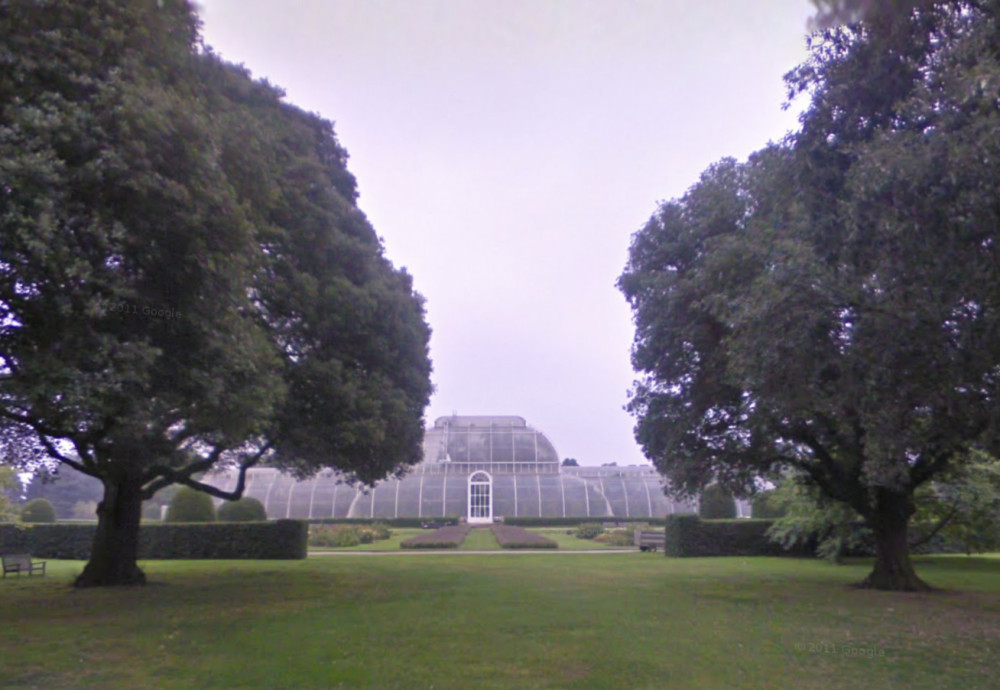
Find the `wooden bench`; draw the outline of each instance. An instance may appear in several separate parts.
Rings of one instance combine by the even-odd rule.
[[[654,551],[665,548],[665,532],[662,530],[636,530],[634,534],[635,544],[641,552]]]
[[[36,572],[44,576],[46,565],[46,561],[33,561],[30,555],[26,554],[7,554],[0,556],[2,560],[3,575],[4,579],[8,573],[17,573],[18,577],[22,572],[26,572],[30,576]]]

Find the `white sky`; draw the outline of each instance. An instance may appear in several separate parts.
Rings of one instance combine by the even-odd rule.
[[[727,155],[742,158],[796,126],[796,114],[781,109],[785,96],[782,76],[805,58],[806,23],[813,6],[802,0],[201,0],[204,41],[227,59],[285,89],[289,101],[333,121],[360,188],[360,205],[385,243],[390,260],[412,272],[417,290],[426,297],[436,392],[426,413],[427,423],[447,414],[517,414],[548,435],[561,457],[575,457],[584,465],[645,463],[632,434],[633,419],[622,409],[634,376],[628,359],[633,333],[629,308],[614,284],[625,265],[630,238],[654,212],[658,201],[680,196],[709,164]]]

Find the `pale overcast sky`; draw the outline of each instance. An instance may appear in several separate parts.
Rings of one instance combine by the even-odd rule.
[[[561,457],[576,457],[583,465],[646,463],[632,435],[633,419],[622,409],[634,376],[628,359],[633,332],[629,308],[614,284],[625,265],[630,237],[654,213],[658,201],[680,196],[709,164],[727,155],[742,158],[796,126],[796,113],[782,110],[785,94],[782,76],[805,58],[806,25],[812,6],[807,0],[276,0],[201,0],[204,40],[223,56],[286,90],[288,101],[333,121],[359,185],[361,207],[385,243],[390,260],[410,271],[427,304],[436,392],[426,413],[427,423],[447,414],[516,414],[547,434]]]

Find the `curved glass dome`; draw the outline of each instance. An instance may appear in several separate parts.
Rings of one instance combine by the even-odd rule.
[[[675,501],[664,494],[664,482],[652,466],[561,467],[555,447],[543,433],[527,425],[523,418],[514,416],[460,416],[440,417],[424,435],[424,459],[403,477],[387,479],[369,487],[350,485],[337,473],[326,469],[311,479],[298,481],[274,468],[255,468],[248,470],[245,494],[263,502],[269,518],[416,518],[469,517],[470,477],[486,471],[491,479],[488,500],[493,517],[661,518],[668,514],[696,512],[696,503]],[[227,491],[235,487],[236,473],[217,473],[211,481]]]
[[[553,445],[543,433],[528,426],[524,418],[516,416],[453,416],[435,419],[434,426],[425,432],[424,445],[424,463],[443,463],[473,465],[480,467],[533,464],[559,464],[559,458]]]

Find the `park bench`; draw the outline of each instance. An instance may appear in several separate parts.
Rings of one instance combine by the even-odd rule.
[[[30,555],[26,554],[7,554],[0,556],[2,560],[3,575],[4,579],[8,573],[17,573],[18,577],[22,572],[26,572],[29,576],[38,571],[43,577],[45,573],[46,561],[33,561]]]
[[[662,530],[636,530],[634,534],[634,542],[641,552],[656,551],[665,547],[665,532]]]

